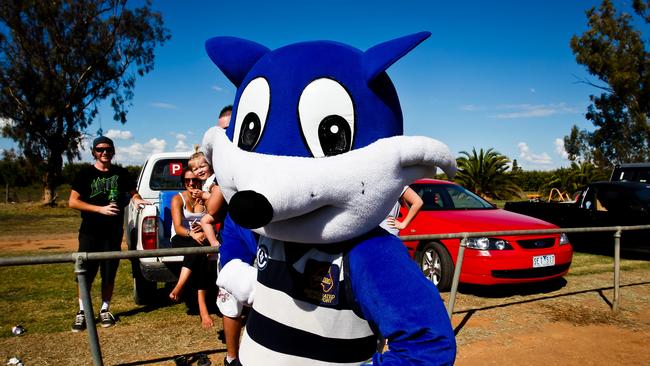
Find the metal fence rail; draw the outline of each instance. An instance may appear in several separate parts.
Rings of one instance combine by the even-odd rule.
[[[127,251],[101,252],[94,253],[86,252],[32,256],[17,256],[0,258],[0,266],[14,266],[63,263],[75,263],[75,271],[78,280],[83,306],[90,315],[86,317],[89,342],[94,365],[99,366],[103,365],[103,361],[96,328],[93,308],[86,277],[85,262],[111,259],[130,259],[150,257],[218,253],[218,247],[194,247],[192,248],[176,248],[136,251],[131,250]],[[612,311],[618,311],[620,279],[620,240],[622,231],[642,230],[650,229],[650,225],[639,225],[637,226],[624,226],[552,229],[475,232],[400,236],[401,241],[416,241],[460,238],[461,242],[459,248],[447,310],[450,320],[453,312],[467,239],[471,237],[542,234],[569,233],[600,232],[614,232],[614,297],[612,305]]]

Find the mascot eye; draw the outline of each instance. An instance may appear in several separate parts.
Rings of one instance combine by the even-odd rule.
[[[238,147],[245,150],[250,151],[254,148],[261,134],[261,124],[259,116],[253,112],[249,112],[244,118],[240,132],[239,137],[238,143]]]
[[[244,150],[251,151],[255,148],[263,132],[269,110],[270,100],[270,88],[268,82],[263,78],[256,78],[249,83],[243,91],[239,100],[237,108],[234,135],[234,139],[237,143],[238,147]]]
[[[350,139],[351,135],[350,125],[348,123],[343,117],[335,115],[331,115],[324,118],[320,123],[318,129],[318,136],[322,150],[325,156],[331,156],[343,153],[350,150],[351,143]]]
[[[354,132],[354,107],[350,95],[342,85],[332,79],[322,78],[313,81],[305,88],[300,98],[298,109],[302,132],[309,149],[314,157],[331,156],[347,152],[351,149]]]

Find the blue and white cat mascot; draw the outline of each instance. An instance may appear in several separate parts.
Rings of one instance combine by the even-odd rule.
[[[454,334],[437,289],[424,277],[398,238],[377,227],[399,198],[404,187],[418,178],[433,175],[437,166],[453,177],[456,161],[445,145],[431,138],[403,136],[402,116],[397,93],[385,70],[431,35],[423,32],[382,43],[363,52],[347,45],[329,41],[301,42],[273,50],[247,40],[230,37],[216,37],[205,42],[208,56],[237,88],[231,124],[226,132],[214,132],[207,147],[221,190],[230,207],[222,247],[222,260],[228,246],[238,242],[233,233],[247,228],[258,234],[256,270],[248,264],[250,258],[227,258],[217,283],[252,306],[239,354],[242,365],[357,365],[372,357],[373,365],[433,365],[454,363],[456,346]],[[389,351],[376,354],[378,336],[387,339]]]

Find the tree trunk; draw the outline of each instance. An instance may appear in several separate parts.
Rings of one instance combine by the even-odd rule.
[[[63,163],[63,159],[61,154],[51,153],[47,162],[43,180],[44,185],[43,192],[42,205],[54,206],[58,197],[56,194],[56,188],[59,184]]]
[[[56,197],[56,192],[54,187],[50,187],[46,184],[43,189],[43,193],[42,204],[48,206],[54,206],[57,196]]]

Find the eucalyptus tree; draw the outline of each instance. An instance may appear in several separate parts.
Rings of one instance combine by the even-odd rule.
[[[170,38],[168,30],[164,28],[162,14],[152,11],[150,1],[138,2],[136,7],[129,7],[126,0],[2,0],[0,4],[0,118],[4,121],[1,134],[16,141],[25,156],[35,165],[40,165],[43,171],[44,201],[51,202],[55,197],[54,191],[60,180],[64,156],[70,161],[79,157],[80,146],[86,130],[96,116],[99,102],[108,98],[114,113],[114,120],[126,123],[127,108],[133,96],[136,77],[150,72],[154,66],[154,48]]]
[[[564,137],[565,149],[573,161],[592,162],[601,167],[606,167],[618,163],[647,161],[650,157],[650,127],[647,120],[650,115],[650,59],[647,48],[648,37],[634,26],[638,24],[650,23],[648,12],[650,0],[632,0],[632,12],[616,10],[611,0],[603,0],[598,8],[592,8],[586,12],[589,28],[581,35],[572,37],[570,45],[578,63],[584,65],[592,76],[597,77],[600,81],[584,80],[584,82],[596,88],[601,94],[590,96],[591,103],[588,107],[585,117],[592,122],[595,127],[593,131],[580,130],[574,125],[569,136]]]

